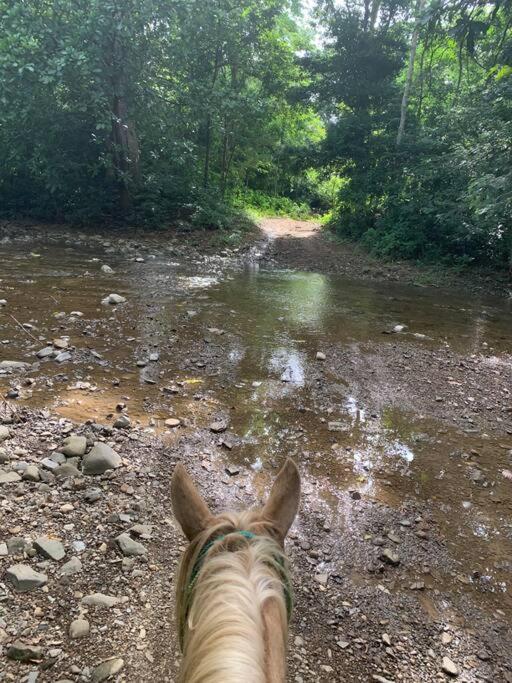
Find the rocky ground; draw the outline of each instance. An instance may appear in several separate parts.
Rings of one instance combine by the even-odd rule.
[[[324,344],[306,369],[304,385],[292,396],[284,379],[269,411],[286,413],[288,421],[281,445],[257,474],[242,453],[268,446],[265,441],[255,445],[240,432],[235,410],[246,385],[238,375],[228,350],[238,348],[240,332],[235,321],[201,334],[188,325],[189,303],[177,312],[172,325],[183,333],[179,339],[160,344],[158,354],[172,354],[174,372],[193,372],[211,383],[204,389],[164,379],[175,399],[142,398],[163,379],[157,374],[141,374],[144,389],[122,398],[128,380],[106,365],[93,372],[94,383],[121,382],[119,403],[103,408],[111,388],[100,402],[103,419],[78,419],[79,405],[73,407],[73,421],[58,414],[22,392],[44,385],[59,353],[70,352],[48,333],[46,347],[37,338],[27,356],[49,347],[52,355],[35,366],[7,369],[10,389],[22,389],[0,412],[0,681],[26,682],[175,681],[179,657],[173,613],[173,581],[184,541],[172,517],[168,486],[175,462],[184,462],[214,510],[259,504],[286,451],[298,459],[303,479],[303,504],[286,546],[293,569],[295,608],[290,632],[289,680],[298,683],[342,681],[412,683],[454,680],[466,682],[512,683],[510,576],[511,506],[509,470],[512,465],[512,365],[506,352],[470,353],[445,345],[419,344],[404,329],[382,345],[375,342]],[[374,448],[396,408],[410,432],[405,440],[426,457],[407,466],[379,461],[354,469],[355,454]],[[343,384],[369,414],[362,433],[360,410],[349,434],[336,420],[337,397]],[[64,386],[92,380],[83,369],[95,361],[70,347],[74,362],[62,361],[66,374]],[[483,527],[493,524],[491,537],[472,536],[460,519],[467,502]],[[271,259],[283,265],[289,252],[288,237],[278,236],[269,245]],[[215,269],[240,268],[240,253],[228,249]],[[102,336],[101,322],[77,319],[78,330]],[[157,247],[137,237],[130,258]],[[181,256],[187,250],[178,243],[171,248]],[[196,297],[194,308],[210,302]],[[262,240],[252,251],[265,253]],[[145,309],[152,322],[156,311]]]

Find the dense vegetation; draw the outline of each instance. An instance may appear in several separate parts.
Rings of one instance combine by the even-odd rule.
[[[512,0],[322,0],[304,7],[293,0],[0,0],[0,214],[79,222],[127,220],[162,225],[181,217],[191,224],[228,228],[241,209],[298,215],[330,211],[331,227],[383,256],[504,266],[512,262]]]

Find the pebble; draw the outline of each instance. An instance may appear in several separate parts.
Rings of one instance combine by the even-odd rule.
[[[110,608],[120,603],[120,599],[116,597],[100,593],[95,593],[82,597],[81,603],[88,606],[92,606],[102,608]]]
[[[28,662],[41,660],[43,656],[43,652],[41,647],[32,646],[24,644],[22,641],[17,640],[12,645],[7,648],[6,654],[9,659],[24,662]]]
[[[40,480],[40,474],[37,466],[33,465],[29,465],[23,472],[22,479],[27,481],[36,482]]]
[[[74,574],[78,573],[82,571],[82,563],[79,558],[73,557],[61,567],[60,572],[60,576],[70,576]]]
[[[0,470],[0,484],[13,483],[21,481],[21,476],[17,473],[13,471],[4,471]]]
[[[84,457],[82,465],[84,474],[89,475],[100,475],[111,469],[118,469],[121,465],[121,458],[118,453],[105,443],[101,442],[96,442],[90,452]]]
[[[72,356],[71,352],[66,351],[59,353],[55,358],[55,362],[60,363],[62,363],[71,360]]]
[[[147,549],[140,543],[131,538],[128,533],[122,533],[115,539],[121,551],[124,555],[128,557],[135,556],[142,556],[147,554]]]
[[[9,428],[3,425],[0,425],[0,443],[2,443],[6,440],[10,438],[11,436]]]
[[[113,658],[101,663],[95,667],[92,673],[91,680],[92,683],[101,683],[105,681],[120,672],[124,666],[124,660],[120,658]]]
[[[386,563],[391,565],[396,566],[400,563],[400,559],[398,555],[389,549],[384,549],[380,556],[380,560]]]
[[[86,451],[87,445],[87,439],[83,436],[71,435],[64,440],[63,445],[60,449],[62,453],[68,457],[80,457],[84,455]]]
[[[34,546],[38,552],[46,558],[54,561],[58,561],[64,558],[65,552],[63,545],[60,541],[47,537],[40,537],[34,541]]]
[[[442,661],[442,670],[449,675],[455,677],[459,676],[459,671],[457,667],[454,663],[450,658],[445,656]]]
[[[122,296],[115,293],[111,293],[111,294],[104,298],[102,301],[103,304],[108,304],[115,305],[119,304],[124,303],[126,302],[126,298]]]
[[[165,426],[172,428],[175,428],[181,425],[181,420],[176,418],[170,418],[165,420]]]
[[[326,354],[320,351],[316,353],[316,359],[321,361],[325,361],[326,359]]]
[[[46,575],[35,571],[30,566],[23,564],[17,564],[8,568],[6,572],[6,579],[10,581],[16,590],[21,593],[28,592],[46,584],[48,579]]]
[[[106,274],[113,274],[114,272],[114,271],[109,265],[105,264],[104,263],[101,267],[101,271]]]
[[[71,622],[69,629],[69,634],[72,639],[77,639],[82,638],[88,635],[90,631],[90,626],[89,622],[85,619],[80,618]]]

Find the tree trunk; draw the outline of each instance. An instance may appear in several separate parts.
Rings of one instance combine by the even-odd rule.
[[[128,185],[129,180],[137,183],[140,179],[140,152],[134,126],[128,119],[127,105],[124,97],[116,94],[113,99],[113,109],[112,133],[114,153],[114,164],[119,177],[119,186],[121,209],[126,212],[131,206],[131,198]]]
[[[416,13],[416,22],[412,36],[408,69],[406,79],[401,106],[401,110],[400,121],[395,145],[400,146],[404,135],[407,113],[410,90],[412,82],[414,70],[414,66],[420,30],[421,15],[425,4],[425,0],[417,0]]]

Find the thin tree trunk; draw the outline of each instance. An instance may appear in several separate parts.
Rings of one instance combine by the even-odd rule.
[[[417,0],[416,13],[416,22],[412,36],[411,43],[409,62],[405,85],[402,99],[400,121],[395,145],[400,146],[402,141],[405,129],[410,90],[412,82],[414,70],[414,66],[419,36],[421,17],[426,0]]]

